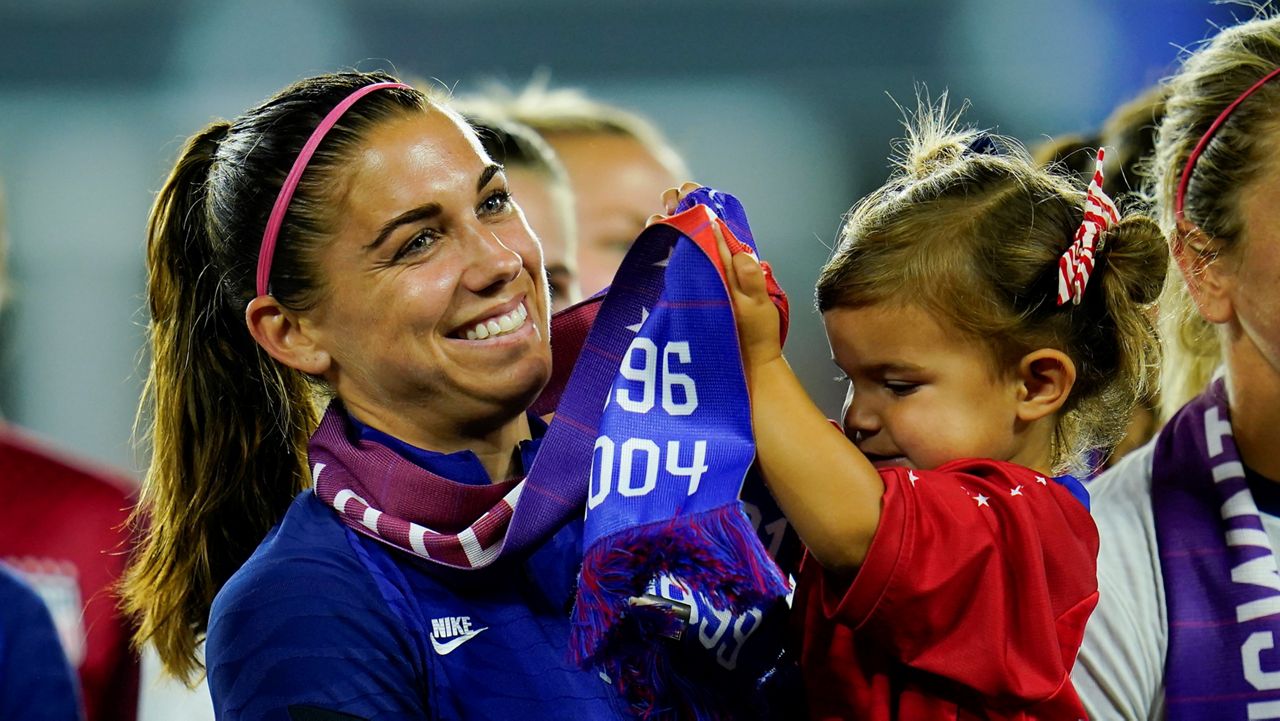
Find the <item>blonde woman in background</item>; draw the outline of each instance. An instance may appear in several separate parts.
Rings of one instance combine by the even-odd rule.
[[[578,245],[574,200],[567,173],[553,150],[535,131],[512,118],[501,100],[480,96],[457,98],[450,104],[472,124],[486,151],[494,161],[504,166],[511,192],[541,244],[551,294],[552,310],[559,311],[581,300],[582,296],[578,275],[577,253]]]
[[[633,112],[589,98],[575,89],[547,89],[545,82],[535,81],[521,92],[504,100],[504,105],[511,118],[537,131],[552,147],[568,173],[575,200],[578,247],[577,255],[580,286],[587,297],[610,285],[622,259],[652,213],[652,199],[690,177],[684,162],[653,123]]]
[[[1103,719],[1280,719],[1280,676],[1273,651],[1280,628],[1280,585],[1274,552],[1280,534],[1280,299],[1280,85],[1280,17],[1261,17],[1226,29],[1189,57],[1169,84],[1165,118],[1159,127],[1154,168],[1157,208],[1176,268],[1160,302],[1168,351],[1162,391],[1166,406],[1183,404],[1154,439],[1091,484],[1101,541],[1099,568],[1100,603],[1087,628],[1074,679],[1092,717]]]

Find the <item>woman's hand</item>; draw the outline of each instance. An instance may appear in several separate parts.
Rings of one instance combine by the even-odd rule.
[[[701,188],[699,184],[687,181],[677,188],[670,188],[663,192],[661,199],[665,213],[651,215],[646,222],[646,227],[660,221],[664,220],[668,217],[675,214],[680,202],[690,193]]]

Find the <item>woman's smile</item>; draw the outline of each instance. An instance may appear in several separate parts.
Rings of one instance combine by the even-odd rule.
[[[514,334],[528,326],[529,312],[522,297],[492,310],[483,313],[478,321],[468,321],[449,334],[449,338],[473,341],[492,341]]]

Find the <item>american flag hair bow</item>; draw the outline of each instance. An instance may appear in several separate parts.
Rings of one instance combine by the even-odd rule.
[[[1104,150],[1100,148],[1097,155],[1095,171],[1088,187],[1084,209],[1084,218],[1075,235],[1072,243],[1059,259],[1058,287],[1057,304],[1062,305],[1069,301],[1078,305],[1094,269],[1096,257],[1104,249],[1100,239],[1103,232],[1120,221],[1119,213],[1113,202],[1103,190]]]

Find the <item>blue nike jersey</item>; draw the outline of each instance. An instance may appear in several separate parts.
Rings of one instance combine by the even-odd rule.
[[[507,560],[487,569],[463,571],[442,570],[348,529],[312,491],[299,494],[280,523],[219,593],[213,604],[206,647],[209,683],[219,721],[358,721],[486,719],[629,719],[612,688],[595,672],[581,671],[568,662],[569,617],[582,550],[582,521],[571,522],[529,557]],[[480,462],[387,444],[418,464],[463,482],[486,482]],[[543,428],[535,426],[535,440],[521,445],[521,456],[526,468],[532,461]],[[355,424],[358,433],[369,439],[370,429]]]
[[[213,703],[220,721],[393,720],[625,718],[610,687],[595,673],[578,670],[567,661],[568,620],[581,544],[581,522],[570,523],[528,559],[478,571],[442,572],[348,529],[313,493],[305,492],[296,499],[283,520],[214,600],[206,649]],[[322,715],[320,710],[348,715]]]

